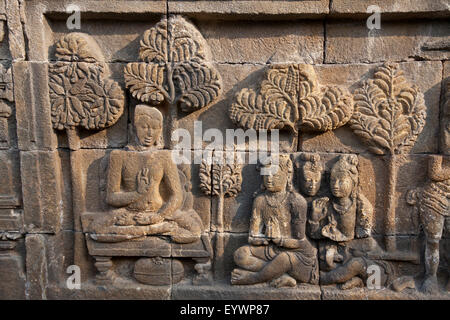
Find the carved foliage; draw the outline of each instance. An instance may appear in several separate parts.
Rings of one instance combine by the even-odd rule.
[[[423,95],[415,85],[412,86],[408,84],[403,76],[403,72],[399,70],[397,64],[386,64],[376,70],[373,80],[369,80],[363,84],[361,88],[357,89],[354,96],[355,104],[355,111],[350,121],[351,127],[356,134],[362,138],[368,144],[371,151],[376,154],[397,154],[409,151],[412,147],[425,124],[426,112]]]
[[[298,64],[272,66],[267,72],[259,90],[245,88],[238,93],[235,100],[230,109],[230,116],[233,121],[244,128],[263,129],[281,129],[285,127],[290,128],[293,132],[304,131],[326,131],[335,129],[343,125],[350,119],[353,109],[353,103],[351,95],[344,89],[332,86],[320,88],[313,66]]]
[[[210,162],[204,159],[200,166],[199,179],[200,177],[200,188],[206,195],[221,196],[221,195],[226,196],[234,197],[241,191],[242,175],[242,166],[234,159],[236,161],[225,161],[221,163],[215,161],[211,166]]]
[[[209,57],[204,39],[194,27],[179,16],[174,16],[159,22],[156,26],[146,31],[140,44],[139,57],[144,62],[130,63],[125,67],[125,82],[133,97],[143,102],[150,103],[156,105],[160,103],[165,99],[170,103],[179,103],[180,108],[184,111],[190,111],[207,106],[217,99],[221,91],[221,80],[218,73],[209,61]]]
[[[55,128],[61,130],[82,126],[87,129],[101,129],[113,125],[123,113],[124,101],[124,95],[123,91],[116,82],[105,78],[105,68],[96,53],[96,46],[91,44],[91,40],[84,35],[77,33],[71,33],[62,38],[56,45],[56,55],[60,61],[49,66],[49,90],[51,105],[52,122]]]

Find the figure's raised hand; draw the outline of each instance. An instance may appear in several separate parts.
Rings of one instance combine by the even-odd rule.
[[[137,192],[141,194],[147,193],[148,190],[150,186],[150,181],[148,176],[149,172],[149,170],[148,168],[144,168],[138,173],[137,180]]]
[[[338,226],[337,225],[337,221],[335,219],[334,214],[333,216],[332,214],[328,216],[328,224],[334,227]]]
[[[323,219],[327,214],[327,207],[329,200],[328,196],[314,200],[312,203],[312,212],[311,219],[314,221],[319,221]]]

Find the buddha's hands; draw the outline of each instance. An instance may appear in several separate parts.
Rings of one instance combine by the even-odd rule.
[[[248,243],[249,241],[249,244],[257,246],[268,245],[269,243],[268,239],[264,237],[249,236]]]
[[[138,173],[137,180],[137,191],[139,194],[143,194],[147,193],[150,186],[150,180],[148,176],[149,172],[149,170],[148,168],[144,168]]]
[[[133,225],[135,224],[134,219],[134,214],[129,212],[124,212],[122,213],[116,217],[115,221],[115,225],[122,226],[128,226]]]
[[[135,220],[138,224],[143,225],[149,225],[156,224],[160,223],[164,221],[164,216],[163,218],[160,214],[154,213],[150,213],[140,212],[135,215]]]
[[[283,247],[291,249],[295,249],[300,247],[301,243],[302,240],[290,238],[286,238],[278,237],[271,240],[276,245],[280,247]]]
[[[323,219],[327,214],[327,205],[328,207],[329,198],[328,197],[324,197],[314,200],[312,203],[312,209],[311,220],[317,222]]]

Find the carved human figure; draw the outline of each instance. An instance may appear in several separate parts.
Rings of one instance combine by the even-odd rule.
[[[308,154],[306,153],[301,155],[301,160],[305,161],[299,169],[299,182],[301,191],[306,195],[311,197],[317,195],[321,185],[322,175],[324,170],[323,166],[320,161],[320,154]]]
[[[417,190],[412,190],[415,199],[409,195],[409,204],[416,204],[419,212],[420,221],[426,237],[425,256],[425,277],[422,286],[422,291],[430,294],[438,292],[437,273],[440,259],[439,250],[439,243],[442,237],[444,229],[450,230],[450,165],[449,163],[450,159],[446,159],[442,156],[434,155],[430,157],[428,164],[428,181],[422,189]],[[447,259],[450,263],[450,254],[447,249]],[[449,288],[450,279],[447,285],[447,291]]]
[[[390,262],[378,260],[373,260],[363,256],[352,257],[343,264],[328,272],[320,272],[320,285],[340,284],[340,288],[344,290],[356,287],[364,287],[373,271],[377,272],[378,280],[377,284],[381,287],[389,287],[393,282],[398,272],[393,264]]]
[[[263,176],[263,189],[254,200],[248,240],[249,244],[238,249],[234,255],[234,261],[240,267],[233,270],[230,282],[235,285],[245,285],[268,282],[274,287],[295,286],[299,282],[318,284],[318,272],[317,251],[311,244],[305,235],[307,208],[306,200],[299,194],[292,189],[293,164],[288,155],[279,155],[279,163],[275,164],[273,155],[263,165],[269,174]]]
[[[158,109],[144,105],[137,105],[135,111],[134,119],[135,139],[125,150],[115,150],[111,152],[107,177],[107,193],[106,202],[113,207],[119,208],[94,221],[91,227],[95,231],[97,240],[110,241],[119,241],[149,235],[160,235],[169,236],[174,242],[183,243],[194,242],[200,238],[202,227],[201,219],[194,210],[182,211],[183,201],[183,192],[177,167],[173,161],[169,150],[161,150],[163,146],[162,137],[163,117]],[[112,234],[111,240],[107,237],[102,237],[101,234]]]
[[[356,155],[342,155],[332,168],[330,176],[330,188],[333,196],[331,200],[327,197],[320,198],[313,201],[311,215],[309,221],[309,228],[311,236],[316,239],[329,239],[336,242],[346,242],[358,238],[365,238],[371,235],[373,207],[363,194],[359,192],[358,163],[358,159]]]

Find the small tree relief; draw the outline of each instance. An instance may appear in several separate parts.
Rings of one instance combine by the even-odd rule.
[[[224,203],[224,197],[236,197],[241,190],[242,176],[242,165],[238,163],[236,155],[232,162],[229,163],[228,159],[219,158],[213,154],[212,159],[203,159],[199,169],[200,186],[201,190],[207,195],[218,197],[218,202],[214,224],[212,224],[214,231],[223,232],[224,230],[224,221],[223,217]]]
[[[237,160],[237,153],[234,154],[234,159],[229,159],[229,154],[218,151],[203,159],[199,169],[200,189],[207,195],[218,197],[218,201],[216,211],[211,228],[212,231],[217,231],[215,238],[214,263],[215,266],[214,271],[217,276],[224,272],[224,238],[222,233],[224,232],[224,203],[225,197],[236,197],[241,190],[242,176],[242,165]]]
[[[314,131],[323,132],[333,130],[347,123],[353,113],[353,98],[346,89],[336,86],[329,86],[323,87],[319,85],[314,69],[311,65],[299,64],[288,64],[286,65],[273,65],[267,71],[259,89],[255,90],[248,88],[244,88],[236,95],[234,103],[230,106],[230,118],[238,125],[245,128],[260,129],[289,129],[294,134],[292,149],[296,147],[299,132]]]
[[[396,251],[395,230],[395,218],[396,200],[395,195],[398,167],[405,159],[396,155],[408,153],[415,143],[425,124],[426,114],[426,108],[423,95],[417,86],[408,84],[397,64],[387,63],[375,70],[374,79],[367,80],[354,94],[355,108],[354,113],[349,122],[355,134],[362,138],[372,153],[379,155],[387,155],[389,177],[386,203],[385,230],[387,251],[392,252]]]

